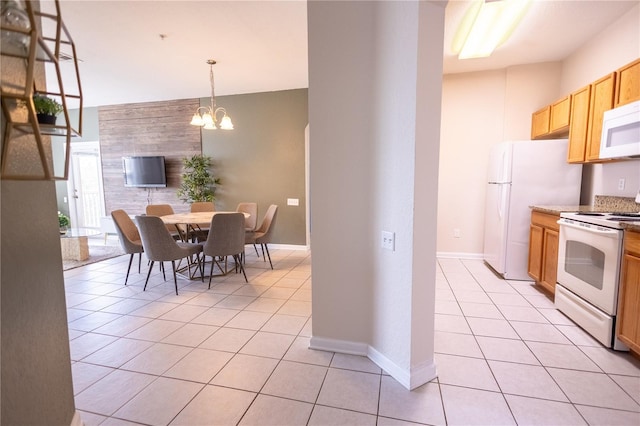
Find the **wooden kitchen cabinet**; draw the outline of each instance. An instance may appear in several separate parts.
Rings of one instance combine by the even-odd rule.
[[[589,115],[587,143],[586,144],[586,161],[594,161],[599,160],[600,144],[604,112],[613,108],[614,95],[615,89],[616,73],[614,72],[602,78],[591,84],[590,110]]]
[[[532,139],[546,139],[561,136],[567,133],[569,129],[570,115],[571,96],[567,96],[533,113],[532,118],[532,124],[531,135]]]
[[[614,105],[615,107],[623,105],[640,99],[640,59],[638,59],[616,70],[617,76]]]
[[[589,118],[589,111],[591,91],[591,85],[588,85],[571,94],[572,102],[571,102],[570,125],[568,150],[568,156],[567,161],[570,163],[583,163],[585,159]]]
[[[552,293],[555,293],[555,287],[557,279],[558,246],[559,242],[559,226],[557,222],[559,218],[559,214],[544,213],[537,211],[532,211],[531,218],[529,246],[528,269],[528,274],[533,278],[536,283]]]
[[[599,158],[603,116],[604,112],[613,108],[616,76],[614,72],[577,91],[572,94],[568,154],[567,162],[572,163],[597,162]]]
[[[537,139],[541,139],[545,137],[549,132],[551,107],[546,105],[545,107],[533,113],[532,118],[532,122],[531,137],[533,140]]]
[[[623,260],[617,322],[617,337],[631,349],[635,354],[640,354],[640,232],[625,231]]]

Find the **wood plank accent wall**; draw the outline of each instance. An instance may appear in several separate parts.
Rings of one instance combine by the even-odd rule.
[[[106,214],[116,209],[123,209],[130,214],[143,214],[147,204],[171,204],[176,212],[187,211],[189,207],[176,197],[176,192],[179,186],[182,169],[182,158],[202,153],[201,134],[200,128],[189,124],[194,111],[201,105],[199,99],[188,99],[157,102],[104,106],[98,109],[101,157]],[[167,188],[125,188],[121,157],[134,155],[140,156],[153,155],[165,155],[167,178]]]

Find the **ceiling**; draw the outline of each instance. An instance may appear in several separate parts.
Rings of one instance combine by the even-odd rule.
[[[205,97],[210,95],[208,58],[219,61],[214,67],[216,95],[251,93],[308,87],[307,52],[307,22],[305,1],[191,1],[183,0],[161,1],[130,1],[60,0],[61,16],[75,43],[79,63],[84,102],[86,107],[113,104]],[[471,1],[449,1],[446,12],[444,60],[444,74],[496,69],[519,64],[562,60],[640,2],[636,1],[598,1],[534,0],[526,16],[510,38],[488,58],[459,61],[449,50],[456,27]],[[49,0],[40,0],[43,11],[54,10],[54,3]]]

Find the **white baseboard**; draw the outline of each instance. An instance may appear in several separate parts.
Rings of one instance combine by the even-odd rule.
[[[340,340],[317,337],[311,337],[309,349],[321,350],[353,355],[366,356],[377,365],[390,375],[408,390],[412,390],[432,380],[437,377],[436,367],[434,361],[426,362],[408,371],[402,368],[374,348],[365,343]]]
[[[483,260],[484,257],[483,253],[477,253],[455,252],[437,252],[436,255],[437,258],[450,259],[458,259],[479,260]]]
[[[70,424],[70,426],[85,426],[85,425],[81,418],[79,411],[75,410],[74,415]]]
[[[368,348],[368,357],[370,359],[402,385],[409,390],[415,389],[429,382],[437,377],[436,364],[432,361],[425,362],[409,371],[400,367],[374,348],[370,346]]]
[[[268,247],[271,248],[275,249],[292,250],[302,250],[309,251],[311,247],[304,245],[299,245],[279,244],[269,244]]]
[[[310,340],[309,348],[319,350],[330,351],[339,353],[363,356],[367,356],[368,352],[368,346],[366,343],[356,342],[317,337],[312,337]]]

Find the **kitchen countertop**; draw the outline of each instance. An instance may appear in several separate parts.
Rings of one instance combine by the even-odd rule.
[[[534,211],[537,211],[543,213],[560,215],[563,212],[609,212],[612,210],[603,206],[596,207],[588,205],[579,205],[557,206],[540,206],[534,205],[529,207]],[[624,230],[629,231],[640,232],[640,221],[635,221],[633,222],[621,222],[621,226]]]

